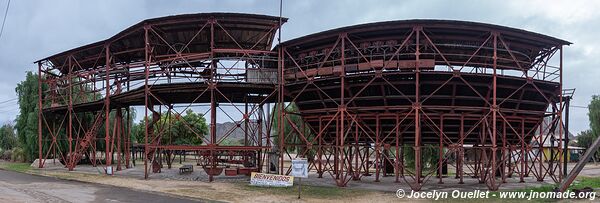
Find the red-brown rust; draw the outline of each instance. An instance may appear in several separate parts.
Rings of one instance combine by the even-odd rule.
[[[392,21],[352,26],[326,31],[287,41],[271,50],[273,39],[280,25],[277,17],[243,14],[208,13],[165,17],[143,21],[108,39],[38,60],[40,79],[39,86],[49,86],[47,91],[40,90],[39,134],[38,141],[40,160],[51,157],[65,160],[71,171],[86,152],[92,152],[95,161],[97,129],[105,123],[110,123],[110,111],[118,112],[112,132],[105,124],[104,143],[118,143],[106,148],[105,165],[111,165],[113,151],[117,153],[117,166],[129,166],[129,156],[125,155],[124,164],[120,154],[130,152],[130,131],[125,131],[123,118],[130,118],[128,106],[145,106],[145,124],[144,162],[146,179],[150,167],[162,165],[162,153],[169,157],[173,151],[194,151],[204,158],[203,167],[210,172],[218,169],[224,155],[257,159],[254,170],[264,170],[272,160],[281,175],[291,170],[284,167],[284,157],[296,158],[290,147],[298,149],[295,156],[309,159],[320,178],[329,173],[338,186],[346,186],[350,180],[356,181],[375,172],[374,181],[380,181],[392,173],[396,181],[404,180],[414,190],[420,190],[437,171],[438,183],[453,182],[442,174],[444,165],[455,166],[457,182],[462,183],[465,175],[473,175],[493,191],[516,172],[521,182],[530,174],[541,181],[547,176],[556,181],[563,179],[560,156],[546,157],[543,153],[531,154],[549,147],[536,145],[533,141],[544,142],[558,132],[559,146],[562,140],[562,48],[570,42],[522,30],[480,23],[438,20]],[[197,104],[205,104],[209,109],[210,131],[203,138],[204,144],[199,146],[181,146],[158,142],[164,134],[159,124],[156,134],[154,125],[161,114],[179,114]],[[217,111],[223,111],[220,106],[230,106],[242,119],[233,121],[240,124],[221,136],[216,133]],[[244,128],[244,144],[236,146],[220,146],[235,128]],[[56,153],[61,128],[67,130],[69,137],[69,154]],[[291,104],[298,105],[299,112],[280,111],[265,117],[264,105],[272,103],[280,110]],[[432,148],[437,149],[439,159],[433,164],[423,162],[420,155]],[[95,118],[93,123],[82,123],[77,114],[89,111]],[[271,132],[284,132],[284,123],[292,130],[288,134],[278,133],[279,142],[274,147]],[[406,153],[415,153],[414,166],[407,166]],[[549,64],[556,51],[560,52],[559,66]],[[300,115],[304,123],[295,123],[288,115]],[[269,75],[273,78],[248,78],[254,70],[256,75]],[[91,88],[74,96],[72,88]],[[278,161],[266,156],[267,152],[278,153]],[[230,61],[235,65],[227,66],[221,61]],[[289,142],[295,136],[299,143]],[[95,96],[87,99],[85,92]],[[174,108],[177,103],[187,105]],[[560,148],[551,150],[562,153]],[[467,160],[465,156],[477,156]]]

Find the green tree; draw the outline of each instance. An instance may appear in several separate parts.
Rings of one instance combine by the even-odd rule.
[[[132,125],[131,132],[131,136],[132,142],[136,143],[137,144],[143,144],[144,142],[145,128],[144,130],[145,123],[145,119],[141,119],[138,123],[133,123]]]
[[[38,75],[27,71],[25,80],[19,83],[15,89],[18,96],[19,112],[16,119],[17,138],[19,146],[25,151],[25,160],[31,160],[36,156],[38,148],[37,138],[38,134],[38,106],[37,108],[38,100]]]
[[[590,130],[583,131],[579,133],[577,137],[579,147],[585,147],[585,148],[589,147],[598,136],[600,136],[600,95],[594,95],[588,106],[588,114],[590,125]],[[598,150],[595,155],[595,157],[600,156],[600,150]]]
[[[155,135],[161,134],[161,144],[187,145],[201,145],[203,137],[208,134],[209,129],[205,119],[201,114],[196,113],[191,110],[187,110],[185,115],[174,113],[162,113],[161,117],[158,122],[155,123],[153,127]],[[145,119],[141,119],[138,123],[133,125],[132,130],[132,138],[138,143],[145,143]],[[149,121],[153,119],[148,118]]]
[[[222,146],[243,146],[244,144],[244,139],[237,139],[227,138],[223,140],[220,144]]]
[[[594,95],[589,105],[588,106],[589,111],[588,114],[589,119],[590,123],[590,128],[594,137],[598,137],[600,134],[600,95]]]
[[[0,149],[5,150],[9,150],[16,146],[17,144],[17,140],[14,129],[13,125],[9,123],[7,123],[0,127]]]
[[[24,157],[26,161],[30,161],[38,157],[38,114],[39,108],[38,75],[32,72],[27,72],[25,79],[19,83],[15,89],[18,97],[19,113],[16,118],[15,127],[17,134],[17,144],[22,148],[25,155]],[[98,94],[94,96],[89,85],[74,85],[71,90],[72,95],[79,95],[72,98],[74,104],[93,101],[100,99],[101,95]],[[57,141],[62,154],[67,154],[68,146],[66,131],[65,129],[61,129],[56,132]],[[85,125],[90,125],[94,120],[94,114],[87,112],[83,113],[76,113],[77,119]],[[47,114],[46,121],[50,122],[48,125],[52,126],[52,122],[60,122],[55,125],[60,126],[61,115]],[[44,136],[42,144],[44,149],[48,149],[50,142],[49,133],[43,126],[42,131]],[[66,96],[70,92],[66,88],[62,88],[56,91],[58,96]],[[66,105],[67,100],[58,100],[56,105]],[[45,83],[42,87],[43,96],[49,88]],[[79,83],[80,78],[72,78],[73,83]],[[46,102],[44,107],[48,107],[52,104]],[[85,96],[79,96],[83,90]],[[73,133],[83,135],[83,132],[75,133]],[[97,149],[103,149],[102,145]],[[84,130],[80,128],[73,131],[80,130]],[[74,137],[73,139],[78,139]]]
[[[579,147],[588,148],[596,138],[593,133],[592,130],[584,130],[586,131],[581,131],[577,136],[577,144]],[[600,150],[598,150],[595,155],[595,157],[596,157],[600,156]]]
[[[439,155],[439,147],[434,145],[423,145],[421,148],[421,161],[423,169],[435,169],[438,167]],[[416,168],[415,167],[415,154],[414,145],[404,145],[403,150],[404,159],[405,163],[405,167],[412,169]]]

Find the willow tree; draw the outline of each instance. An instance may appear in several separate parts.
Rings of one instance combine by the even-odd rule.
[[[37,141],[38,133],[38,94],[38,75],[28,71],[26,74],[25,80],[19,83],[15,89],[18,97],[19,113],[17,116],[15,126],[17,130],[17,139],[20,147],[22,147],[25,152],[25,160],[31,160],[35,158],[38,150],[38,145]]]
[[[19,113],[16,117],[15,127],[17,134],[18,145],[25,151],[25,160],[30,161],[38,157],[38,129],[39,93],[38,74],[28,71],[26,75],[25,79],[18,84],[15,89],[18,97]],[[94,101],[100,99],[101,95],[95,95],[91,92],[91,88],[88,83],[87,85],[78,85],[72,86],[70,90],[66,88],[60,88],[56,94],[64,96],[70,93],[74,95],[82,95],[73,98],[73,103],[80,103]],[[68,143],[66,135],[66,129],[62,128],[56,132],[58,149],[63,154],[67,154],[68,148]],[[92,113],[84,112],[86,113],[76,113],[79,122],[82,122],[83,125],[90,125],[94,122],[94,117]],[[49,133],[45,127],[42,127],[43,134],[42,149],[49,149],[50,142]],[[46,121],[51,122],[58,122],[56,126],[60,125],[60,121],[64,117],[56,114],[45,114]],[[49,88],[46,84],[42,84],[42,98]],[[58,100],[57,105],[66,105],[68,101],[62,100]],[[72,78],[72,83],[80,82],[80,78]],[[44,108],[50,106],[49,102],[45,104]],[[84,135],[83,131],[75,134]],[[52,126],[54,124],[50,123],[48,125]],[[80,128],[74,130],[84,130]],[[45,79],[44,74],[41,78]]]

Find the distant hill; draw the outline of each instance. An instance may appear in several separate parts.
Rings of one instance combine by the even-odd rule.
[[[219,138],[223,136],[232,129],[232,128],[237,128],[227,137],[229,138],[227,139],[236,140],[244,139],[244,126],[243,122],[239,128],[234,127],[237,125],[235,123],[231,122],[226,122],[224,123],[217,123],[216,126],[216,133]]]
[[[231,133],[226,139],[233,141],[243,140],[244,138],[244,122],[240,123],[240,127],[236,127],[236,124],[232,122],[226,122],[224,123],[217,123],[216,126],[216,133],[218,138],[222,137],[232,129],[235,128]],[[253,124],[255,127],[256,123],[252,121],[248,124],[250,125],[249,134],[250,135],[253,133],[252,129],[251,131]],[[263,133],[264,133],[266,129],[263,123]],[[250,136],[249,137],[250,140]]]

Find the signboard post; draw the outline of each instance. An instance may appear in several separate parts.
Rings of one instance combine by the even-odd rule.
[[[298,199],[302,198],[301,197],[301,178],[298,178],[299,183],[298,186]]]
[[[298,158],[292,160],[292,165],[291,176],[298,178],[298,199],[300,199],[301,195],[301,179],[304,178],[308,178],[308,161],[304,158]]]

